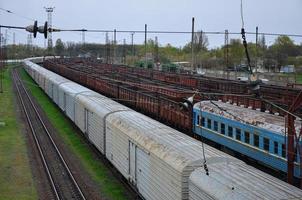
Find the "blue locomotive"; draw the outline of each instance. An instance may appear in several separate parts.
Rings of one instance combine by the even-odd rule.
[[[284,127],[285,122],[284,117],[255,110],[241,106],[233,105],[230,103],[226,103],[219,101],[203,101],[195,104],[193,108],[193,129],[194,133],[217,143],[256,160],[272,168],[285,172],[287,172],[286,145],[286,139]],[[295,164],[294,175],[300,178],[299,156],[298,154],[295,159]]]

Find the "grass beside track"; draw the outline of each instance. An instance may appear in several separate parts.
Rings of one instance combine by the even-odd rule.
[[[11,67],[6,69],[4,73],[3,86],[3,93],[0,93],[0,122],[5,123],[5,125],[0,125],[0,199],[10,199],[14,200],[17,199],[25,199],[29,200],[38,198],[37,193],[32,176],[31,170],[28,157],[25,138],[21,130],[21,126],[18,122],[16,116],[15,107],[13,101],[14,95],[12,86],[12,82],[10,74]]]
[[[302,74],[297,74],[297,78],[296,76],[297,80],[296,78],[297,82],[297,83],[302,84]]]
[[[119,200],[125,199],[125,190],[121,183],[111,176],[109,171],[106,166],[102,163],[94,159],[92,154],[87,145],[82,143],[80,137],[76,134],[74,129],[70,123],[66,118],[60,111],[59,109],[38,86],[30,76],[26,72],[24,69],[20,69],[22,79],[25,81],[27,88],[29,88],[31,92],[47,115],[51,122],[55,127],[58,131],[60,135],[71,150],[74,154],[78,156],[86,170],[87,170],[93,179],[99,184],[102,195],[103,194],[110,199]]]

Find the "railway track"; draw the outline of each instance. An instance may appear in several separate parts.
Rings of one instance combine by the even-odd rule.
[[[50,184],[53,191],[53,195],[56,199],[60,200],[67,199],[77,199],[82,200],[86,199],[78,184],[72,174],[68,166],[54,141],[51,136],[50,132],[46,127],[35,105],[27,91],[23,83],[20,78],[16,68],[12,70],[12,75],[13,79],[22,108],[23,109],[37,148],[41,157],[42,162]]]

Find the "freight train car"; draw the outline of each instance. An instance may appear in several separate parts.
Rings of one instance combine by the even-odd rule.
[[[25,68],[31,76],[35,74],[46,80],[51,84],[56,84],[55,88],[58,88],[58,99],[63,98],[59,95],[70,94],[71,101],[65,101],[69,108],[74,110],[70,113],[75,113],[74,118],[67,116],[81,129],[83,133],[96,147],[130,183],[145,200],[169,199],[173,200],[200,199],[297,199],[302,198],[302,191],[290,185],[247,165],[243,162],[192,138],[152,119],[128,108],[104,96],[89,90],[83,90],[83,87],[56,74],[45,73],[45,69],[28,60],[24,61]],[[54,101],[62,108],[59,101]],[[206,163],[209,171],[205,170]],[[40,80],[39,86],[43,89]],[[57,98],[53,94],[52,99]],[[204,157],[202,152],[204,149]]]

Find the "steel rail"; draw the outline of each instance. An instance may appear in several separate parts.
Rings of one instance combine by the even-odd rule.
[[[26,115],[27,120],[29,124],[36,143],[46,171],[50,180],[52,188],[54,191],[56,198],[59,200],[61,199],[58,192],[57,188],[55,187],[55,183],[52,176],[40,144],[38,139],[37,138],[36,133],[33,126],[27,111],[20,91],[20,87],[23,89],[30,103],[42,126],[56,151],[67,172],[78,192],[83,200],[87,200],[86,199],[78,184],[72,174],[72,173],[69,168],[62,155],[50,134],[37,109],[32,100],[20,78],[18,74],[14,68],[13,73],[13,79],[14,79],[17,90],[17,92],[22,104],[22,106]],[[18,81],[20,85],[18,87]]]
[[[26,109],[23,99],[22,99],[20,90],[18,86],[17,85],[17,81],[14,69],[12,72],[13,78],[13,80],[15,84],[17,90],[17,94],[19,98],[24,112],[28,123],[30,127],[31,131],[38,149],[40,157],[41,157],[45,170],[47,174],[47,176],[51,184],[51,186],[54,192],[57,199],[60,199],[52,177],[48,166],[44,155],[42,151],[41,147],[38,141],[35,130],[33,126],[29,117],[29,115]]]

